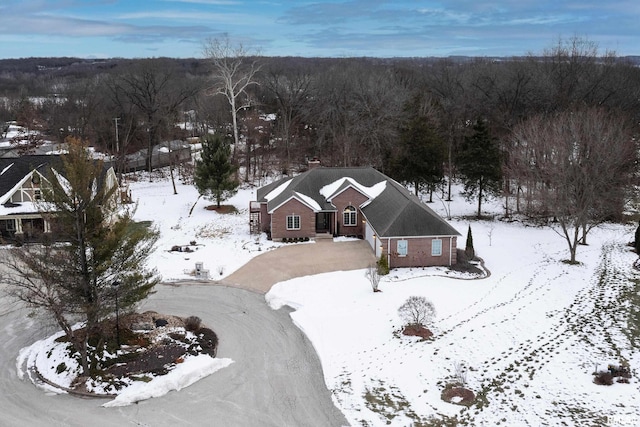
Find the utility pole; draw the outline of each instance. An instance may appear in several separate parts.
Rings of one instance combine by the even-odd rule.
[[[116,148],[116,153],[119,154],[119,142],[118,125],[118,121],[121,119],[118,117],[113,119],[115,123],[115,130]]]
[[[117,117],[113,119],[115,123],[115,128],[116,150],[116,169],[118,180],[118,184],[122,184],[122,174],[120,166],[120,160],[119,139],[118,126],[118,122],[121,118]]]

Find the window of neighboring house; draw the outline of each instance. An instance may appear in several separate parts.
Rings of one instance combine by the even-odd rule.
[[[432,242],[431,255],[434,256],[441,256],[442,254],[442,240],[440,239],[433,239]]]
[[[399,257],[406,257],[408,253],[408,241],[406,240],[398,240],[397,243],[397,252]]]
[[[356,226],[357,224],[357,211],[355,207],[351,206],[348,206],[344,209],[343,214],[343,222],[344,226]]]
[[[4,226],[3,228],[8,231],[15,231],[15,223],[13,219],[9,219],[11,220],[4,220]]]
[[[37,200],[42,200],[42,194],[40,189],[34,189],[34,199]]]
[[[288,215],[286,219],[286,226],[287,230],[299,230],[300,228],[300,217],[301,216],[293,214],[295,215]]]

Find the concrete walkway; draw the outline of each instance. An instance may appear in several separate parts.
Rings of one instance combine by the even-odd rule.
[[[254,258],[242,267],[218,283],[224,285],[238,287],[265,294],[276,283],[298,277],[334,271],[344,271],[365,268],[377,261],[369,244],[363,240],[335,242],[329,239],[320,239],[316,243],[287,245],[267,252]]]

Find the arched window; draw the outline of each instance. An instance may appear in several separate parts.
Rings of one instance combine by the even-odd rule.
[[[356,208],[350,205],[345,208],[343,212],[343,222],[344,226],[356,226],[357,224],[357,212]]]

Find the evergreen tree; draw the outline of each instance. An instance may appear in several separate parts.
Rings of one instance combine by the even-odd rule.
[[[636,229],[635,234],[635,236],[634,247],[639,257],[640,257],[640,223]]]
[[[121,212],[115,201],[116,186],[107,186],[102,162],[92,160],[84,147],[78,140],[70,140],[68,154],[63,155],[63,171],[51,169],[43,193],[42,215],[51,217],[53,235],[56,240],[64,241],[65,245],[28,245],[13,250],[7,262],[10,272],[2,279],[10,285],[10,293],[33,308],[43,309],[53,316],[79,354],[84,374],[88,376],[91,357],[87,345],[90,335],[100,333],[99,323],[114,313],[114,284],[118,284],[118,309],[127,311],[150,294],[159,280],[156,271],[145,269],[145,263],[157,239],[157,233],[133,223],[130,211]],[[75,330],[71,327],[79,318],[84,324],[84,330]]]
[[[470,225],[469,224],[468,231],[466,241],[465,249],[465,253],[468,259],[471,260],[475,258],[475,249],[474,251],[472,232]]]
[[[423,111],[421,96],[416,96],[404,108],[408,118],[400,130],[399,150],[392,162],[391,169],[391,175],[399,181],[413,183],[416,196],[421,186],[426,185],[430,194],[429,202],[432,202],[432,195],[437,185],[443,181],[444,172],[445,144],[439,136]]]
[[[465,138],[458,154],[456,163],[463,180],[465,197],[469,200],[477,195],[478,201],[477,217],[481,218],[481,206],[483,199],[490,195],[494,195],[500,193],[502,176],[501,161],[501,154],[496,140],[490,136],[489,130],[484,120],[478,120],[473,127],[473,133]]]
[[[208,137],[202,146],[201,160],[196,162],[194,182],[199,194],[209,198],[215,199],[218,209],[222,202],[235,194],[239,185],[238,181],[234,177],[237,168],[231,162],[231,151],[229,145],[220,136],[217,135]]]

